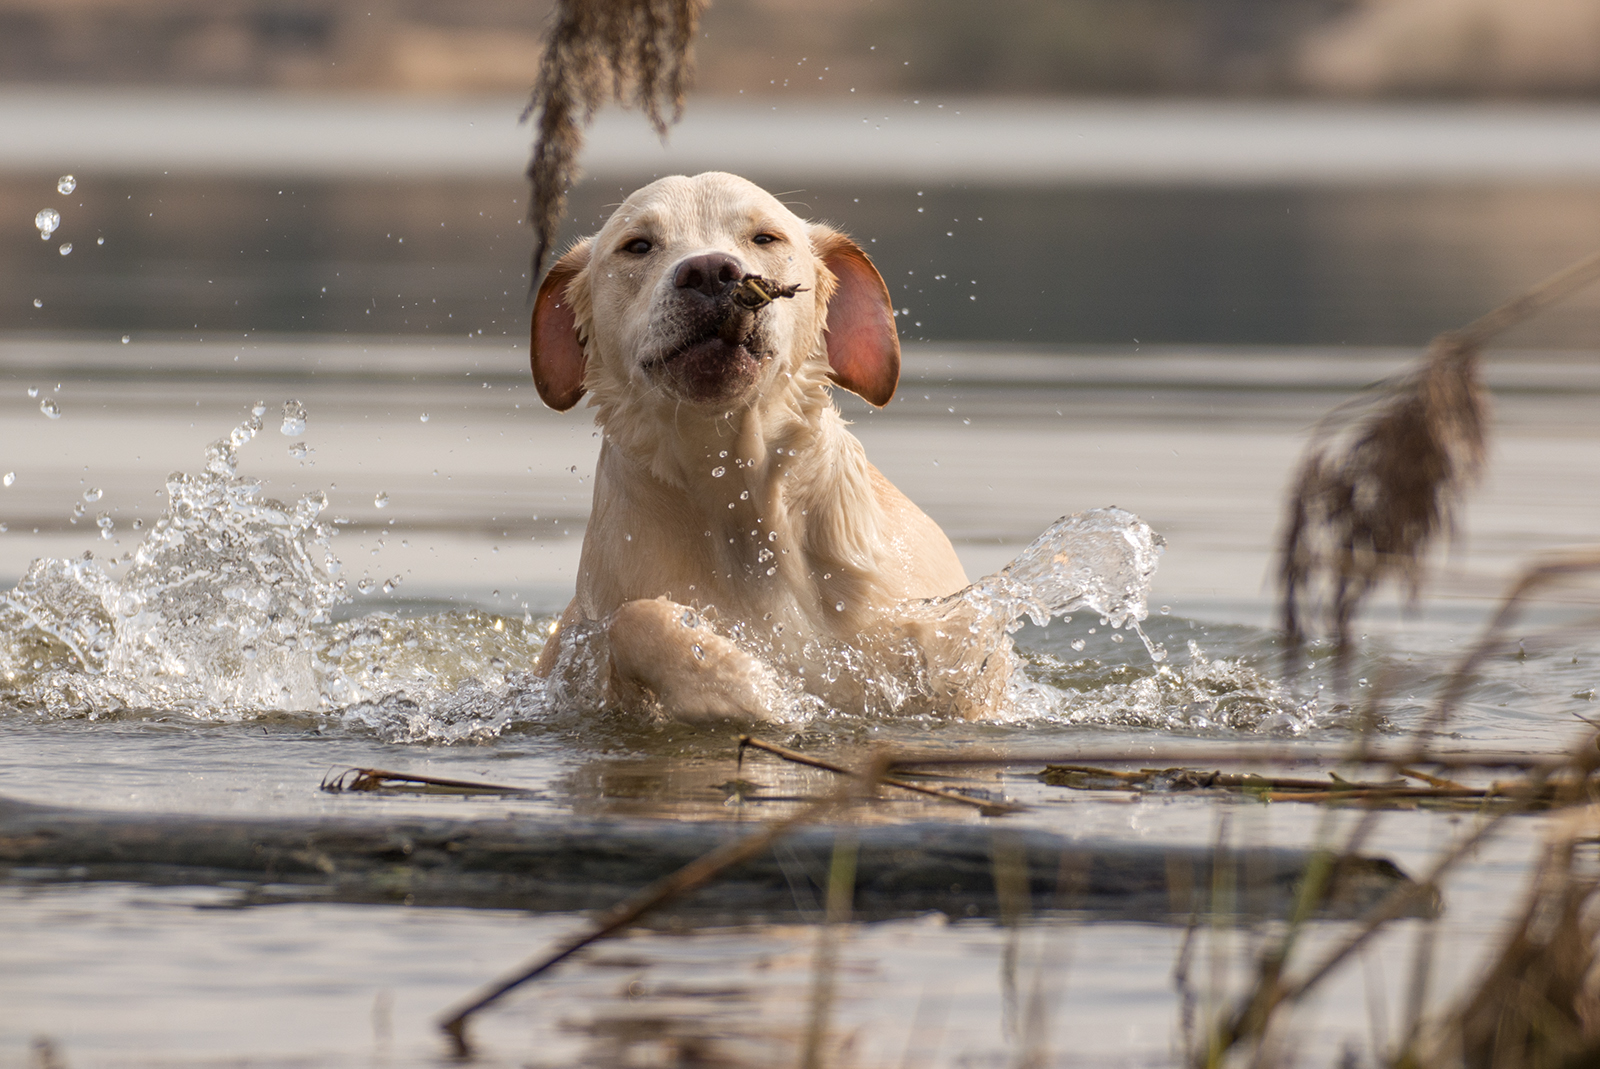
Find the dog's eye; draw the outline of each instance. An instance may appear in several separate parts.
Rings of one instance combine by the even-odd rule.
[[[643,255],[651,251],[653,247],[652,243],[645,239],[639,238],[631,241],[623,246],[623,251],[635,255]]]
[[[751,239],[753,244],[760,245],[765,245],[773,243],[779,240],[775,235],[768,233],[759,233]]]

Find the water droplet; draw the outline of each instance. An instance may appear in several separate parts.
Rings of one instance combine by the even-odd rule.
[[[380,509],[387,508],[389,503],[389,498],[386,492],[381,491],[375,495],[374,502],[374,507]]]
[[[76,189],[76,180],[73,175],[69,174],[60,177],[56,184],[57,191],[64,195],[70,194]]]
[[[703,648],[698,644],[694,644],[692,647],[692,651],[695,657],[700,660],[704,660],[705,654]]]
[[[769,567],[766,571],[766,575],[770,576],[774,575],[776,571],[776,567]]]
[[[267,410],[266,402],[258,400],[253,404],[251,409],[252,415],[258,418],[263,417]]]
[[[142,529],[144,525],[144,522],[142,518],[136,518],[131,522],[131,527],[136,530]]]
[[[304,405],[299,400],[291,399],[283,402],[283,417],[280,431],[284,436],[295,437],[305,433],[307,413]]]
[[[719,466],[712,469],[711,473],[713,477],[719,478],[724,476],[726,473],[726,468],[723,466]]]
[[[288,449],[288,454],[295,459],[303,459],[307,456],[309,449],[304,441],[292,444]]]
[[[102,246],[104,245],[105,241],[104,236],[97,238],[96,244]]]
[[[1167,605],[1160,606],[1160,610],[1161,615],[1169,615],[1171,612],[1171,607]]]
[[[370,594],[377,584],[369,577],[364,577],[357,585],[357,589],[361,594],[366,595]]]
[[[30,398],[36,398],[40,392],[38,387],[29,387],[26,392]]]
[[[428,422],[430,418],[428,413],[425,412],[420,414],[420,421],[424,423]]]
[[[719,458],[725,458],[729,455],[727,450],[722,450],[719,454]]]
[[[59,212],[53,209],[46,208],[38,212],[34,220],[36,228],[41,232],[42,239],[48,240],[54,231],[59,227],[61,219]]]
[[[39,298],[34,298],[33,301],[33,306],[36,308],[43,308],[43,301]]]
[[[103,489],[95,487],[85,490],[82,495],[84,500],[88,502],[94,502],[99,500],[103,495]]]
[[[71,242],[61,243],[58,251],[61,256],[67,256],[72,252],[73,246]]]
[[[1112,642],[1119,644],[1124,641],[1124,636],[1120,634],[1113,634],[1112,637]]]
[[[132,338],[128,335],[125,334],[121,336],[121,343],[125,345],[130,343],[131,339]]]
[[[845,604],[843,600],[836,602],[835,607],[836,611],[843,612],[845,608]]]
[[[1070,644],[1072,649],[1080,652],[1084,650],[1086,646],[1086,641],[1082,638],[1073,640]]]
[[[749,492],[747,489],[746,491],[742,491],[738,498],[741,500],[748,500],[749,496]]]
[[[9,487],[14,484],[16,477],[16,473],[14,472],[7,472],[0,480],[4,486]]]
[[[59,407],[53,399],[47,398],[40,402],[40,411],[52,420],[60,418],[61,412]]]

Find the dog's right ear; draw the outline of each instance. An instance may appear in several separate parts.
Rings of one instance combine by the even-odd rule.
[[[591,244],[587,239],[564,254],[551,268],[540,286],[534,305],[530,336],[530,358],[533,377],[540,397],[547,406],[558,411],[566,411],[575,405],[584,393],[585,355],[578,332],[571,285],[588,264]]]
[[[901,358],[891,299],[883,279],[864,251],[851,238],[823,224],[813,224],[808,231],[814,252],[825,271],[819,281],[819,294],[826,302],[826,347],[834,382],[878,407],[886,405],[894,394],[899,378]]]

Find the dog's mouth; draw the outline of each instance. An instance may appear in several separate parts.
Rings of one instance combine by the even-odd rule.
[[[804,289],[797,284],[786,286],[768,282],[758,275],[748,275],[727,290],[707,313],[702,313],[692,325],[687,339],[676,349],[646,364],[648,370],[664,370],[684,396],[697,401],[721,401],[740,394],[755,381],[761,363],[773,354],[760,329],[760,313],[775,300],[792,297]]]

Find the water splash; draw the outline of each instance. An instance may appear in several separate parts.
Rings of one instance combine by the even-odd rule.
[[[305,433],[307,414],[305,407],[300,401],[292,399],[284,401],[282,420],[280,431],[285,437],[297,437]]]
[[[363,733],[399,741],[477,741],[538,724],[585,723],[595,714],[608,664],[601,628],[576,628],[550,683],[531,675],[553,621],[470,610],[407,618],[381,610],[340,621],[334,611],[352,599],[332,544],[338,528],[322,519],[329,502],[320,491],[287,503],[265,496],[258,481],[238,474],[240,451],[262,431],[267,406],[258,402],[247,419],[206,448],[203,471],[168,476],[166,509],[132,552],[108,564],[90,558],[36,561],[13,590],[0,595],[0,706],[74,717],[176,716],[211,722],[256,717],[301,718],[310,730]],[[1147,593],[1162,542],[1136,515],[1107,508],[1068,517],[1050,528],[1007,567],[950,597],[897,606],[884,630],[851,644],[808,643],[788,655],[736,627],[729,637],[762,653],[775,670],[761,685],[785,718],[797,722],[929,712],[955,692],[998,698],[1003,720],[1141,724],[1185,729],[1298,730],[1303,723],[1285,697],[1243,663],[1208,660],[1194,647],[1186,667],[1156,663],[1107,671],[1092,659],[1069,663],[1012,646],[1024,619],[1040,623],[1074,612],[1094,612],[1115,628],[1133,628],[1147,616]],[[912,639],[954,638],[960,655],[930,669]],[[402,579],[361,577],[362,591],[393,593]],[[94,519],[101,539],[112,539],[118,526],[104,511]],[[78,507],[104,496],[90,487]]]
[[[1011,634],[1021,627],[1024,617],[1041,627],[1053,619],[1089,608],[1113,628],[1128,627],[1139,634],[1154,661],[1165,660],[1165,652],[1147,638],[1138,624],[1148,617],[1148,592],[1166,541],[1133,513],[1112,506],[1060,518],[1002,570],[975,583],[954,597],[981,610]]]
[[[173,472],[167,479],[168,507],[135,550],[115,563],[128,565],[118,579],[95,559],[37,560],[14,589],[0,596],[0,701],[57,715],[96,717],[142,711],[225,721],[274,711],[390,738],[456,741],[498,734],[516,716],[542,708],[542,686],[524,677],[544,642],[545,630],[471,610],[408,620],[383,612],[335,622],[332,610],[349,599],[332,543],[338,528],[320,522],[328,501],[319,490],[286,504],[263,495],[258,481],[237,475],[239,451],[261,431],[265,405],[257,403],[249,418],[206,448],[202,473]],[[113,537],[116,522],[104,512],[95,520],[102,539]],[[89,489],[83,499],[98,500],[98,488]]]

